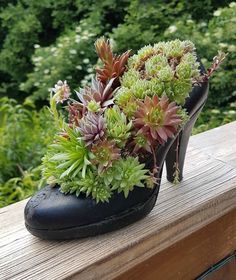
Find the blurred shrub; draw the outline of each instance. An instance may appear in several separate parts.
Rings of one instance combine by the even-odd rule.
[[[109,31],[119,23],[122,22],[125,13],[124,9],[129,1],[125,0],[118,1],[108,0],[89,1],[81,0],[56,0],[43,0],[39,1],[35,0],[9,0],[11,1],[2,0],[0,11],[0,40],[2,43],[0,46],[0,77],[1,83],[0,92],[0,96],[8,95],[17,99],[21,99],[32,93],[34,87],[29,91],[27,86],[27,91],[20,91],[19,84],[27,81],[27,74],[31,73],[33,69],[32,59],[31,58],[34,52],[34,45],[44,46],[56,47],[55,41],[60,42],[59,36],[72,38],[72,32],[82,19],[86,19],[88,24],[93,30],[92,32],[98,36]],[[73,62],[72,57],[67,57],[67,61]],[[63,64],[65,60],[58,60]],[[81,79],[79,75],[77,82]],[[75,42],[72,46],[74,50]],[[60,64],[60,69],[64,66]],[[47,50],[44,51],[46,56]]]
[[[36,167],[38,168],[28,170],[23,172],[21,176],[12,178],[3,183],[0,183],[0,208],[21,200],[26,198],[32,195],[35,191],[39,189],[41,177],[41,171],[39,167]]]
[[[120,23],[117,28],[113,29],[112,37],[116,42],[116,49],[119,51],[123,51],[127,49],[131,49],[135,51],[147,44],[152,44],[164,39],[163,33],[171,24],[181,19],[181,20],[186,19],[189,15],[198,22],[202,20],[207,20],[212,17],[213,11],[218,7],[227,5],[231,1],[223,0],[206,0],[200,1],[196,0],[190,1],[179,0],[181,1],[171,0],[170,1],[154,0],[145,1],[139,0],[132,0],[127,8],[127,11],[124,19],[124,23]]]
[[[204,109],[202,113],[200,115],[193,130],[193,134],[197,134],[220,126],[231,122],[236,120],[236,102],[232,102],[226,108],[212,109]]]
[[[12,177],[17,177],[23,174],[25,170],[35,167],[39,165],[46,146],[51,140],[54,133],[53,125],[49,111],[45,108],[38,112],[26,105],[19,105],[14,99],[2,98],[0,100],[0,184]]]
[[[86,22],[82,22],[76,29],[75,31],[69,31],[65,34],[59,37],[55,44],[53,44],[49,47],[40,47],[39,45],[35,45],[35,53],[32,57],[34,68],[32,72],[28,76],[27,81],[20,86],[21,90],[29,93],[33,92],[30,98],[34,100],[41,99],[47,99],[49,96],[49,91],[56,82],[61,79],[67,80],[71,87],[75,90],[78,86],[78,81],[82,80],[84,76],[93,73],[93,66],[96,61],[96,57],[93,46],[97,30],[87,25]]]

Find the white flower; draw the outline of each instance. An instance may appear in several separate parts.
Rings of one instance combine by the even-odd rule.
[[[228,115],[235,115],[236,113],[236,111],[234,110],[230,110],[226,112],[224,112]]]
[[[82,70],[82,66],[81,65],[77,65],[75,68],[79,70]]]
[[[87,71],[88,73],[92,73],[93,72],[93,68],[88,68]]]
[[[82,31],[82,30],[80,26],[77,26],[76,28],[76,32],[78,32],[78,33]]]
[[[84,30],[82,34],[86,36],[89,34],[88,30]]]
[[[53,47],[49,50],[51,50],[51,52],[54,52],[58,49],[54,47]]]
[[[236,2],[232,2],[229,4],[229,8],[230,7],[232,8],[236,6]]]
[[[44,72],[44,74],[47,74],[51,71],[49,69],[45,69]]]
[[[70,52],[69,53],[74,55],[77,54],[77,50],[73,49],[72,49],[68,51]]]
[[[171,25],[171,27],[170,25],[168,29],[169,33],[174,33],[177,29],[178,28],[174,25]]]
[[[81,37],[82,40],[87,40],[88,38],[88,36],[86,35],[84,35],[82,36]]]
[[[221,10],[217,10],[212,14],[215,16],[220,16],[222,11]]]
[[[84,51],[80,51],[80,54],[84,55],[82,54],[86,53]]]
[[[82,40],[81,39],[79,35],[76,35],[75,38],[75,42],[78,43]]]
[[[226,48],[228,45],[229,44],[223,43],[219,43],[219,46],[222,48]]]
[[[63,44],[59,43],[58,46],[59,48],[63,47]]]
[[[39,44],[34,44],[34,48],[36,49],[41,47],[40,46]]]
[[[38,57],[33,57],[33,61],[36,62],[38,62],[42,60],[44,58],[40,56]]]
[[[89,63],[89,59],[88,58],[84,58],[86,59],[83,59],[83,63],[88,64]]]
[[[207,25],[207,23],[206,22],[202,22],[198,24],[202,27],[208,26]]]
[[[228,47],[228,51],[231,52],[235,52],[236,50],[236,46],[234,45],[229,45]]]
[[[194,21],[190,19],[188,20],[187,21],[188,24],[192,24]]]

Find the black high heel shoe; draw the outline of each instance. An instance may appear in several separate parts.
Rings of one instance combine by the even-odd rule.
[[[60,192],[58,187],[51,188],[47,186],[30,199],[25,208],[25,223],[28,230],[34,235],[46,239],[68,239],[92,236],[118,229],[136,221],[145,216],[151,211],[155,204],[159,192],[160,180],[154,189],[144,188],[135,188],[126,199],[122,193],[113,194],[108,203],[96,203],[93,199],[82,194],[77,197],[74,195],[65,195]],[[189,120],[182,129],[176,134],[174,138],[169,139],[164,145],[159,147],[157,151],[157,164],[159,168],[157,177],[161,179],[164,161],[166,161],[167,173],[167,177],[169,181],[173,182],[174,167],[176,160],[176,148],[178,144],[178,159],[179,179],[183,179],[183,173],[184,161],[189,138],[194,124],[204,105],[207,98],[208,90],[208,83],[204,82],[201,86],[194,87],[184,106],[190,116]],[[145,164],[149,165],[149,161]]]

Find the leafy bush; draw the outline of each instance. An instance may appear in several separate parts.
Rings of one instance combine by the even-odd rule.
[[[193,134],[197,134],[220,126],[236,120],[236,102],[232,102],[229,106],[225,108],[213,109],[205,109],[200,115],[193,130]]]
[[[58,38],[55,44],[53,44],[49,47],[40,47],[39,45],[35,45],[35,53],[32,58],[34,69],[32,73],[28,74],[28,78],[26,82],[21,84],[21,90],[29,93],[33,92],[30,98],[34,100],[41,99],[47,99],[49,96],[49,92],[52,85],[62,77],[67,80],[76,89],[78,86],[77,81],[83,79],[85,75],[90,75],[93,71],[93,66],[96,61],[95,54],[93,50],[94,37],[97,30],[86,25],[86,22],[82,22],[76,29],[75,31],[69,31],[64,35]]]
[[[14,177],[10,179],[3,183],[0,183],[0,208],[21,200],[32,195],[34,192],[40,188],[41,172],[41,170],[38,166],[37,168],[28,170],[23,172],[20,177]]]
[[[0,184],[12,177],[19,176],[24,173],[24,170],[35,167],[39,165],[46,146],[51,140],[54,133],[54,130],[49,111],[45,108],[38,112],[26,105],[19,105],[14,99],[2,98],[0,101],[0,172]]]

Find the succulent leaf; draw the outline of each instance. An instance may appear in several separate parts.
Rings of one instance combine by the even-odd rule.
[[[84,141],[86,146],[90,146],[90,145],[94,144],[100,140],[104,139],[105,135],[106,126],[104,117],[100,114],[97,114],[92,112],[88,112],[86,115],[85,114],[81,120],[80,119],[79,125],[77,129],[81,136],[80,138]]]
[[[121,55],[115,55],[113,54],[109,40],[106,40],[102,37],[95,42],[95,46],[98,56],[104,64],[102,69],[96,69],[97,75],[98,80],[105,84],[111,79],[115,77],[117,86],[119,85],[119,82],[117,78],[121,76],[124,73],[126,64],[130,53],[130,51],[127,51]]]
[[[178,114],[179,107],[173,102],[169,102],[169,99],[164,95],[160,100],[156,94],[153,98],[146,97],[144,101],[139,101],[139,107],[135,115],[134,125],[139,133],[143,134],[148,139],[149,145],[160,144],[164,144],[169,137],[173,137],[175,132],[177,131],[178,126],[182,121],[181,117]]]

